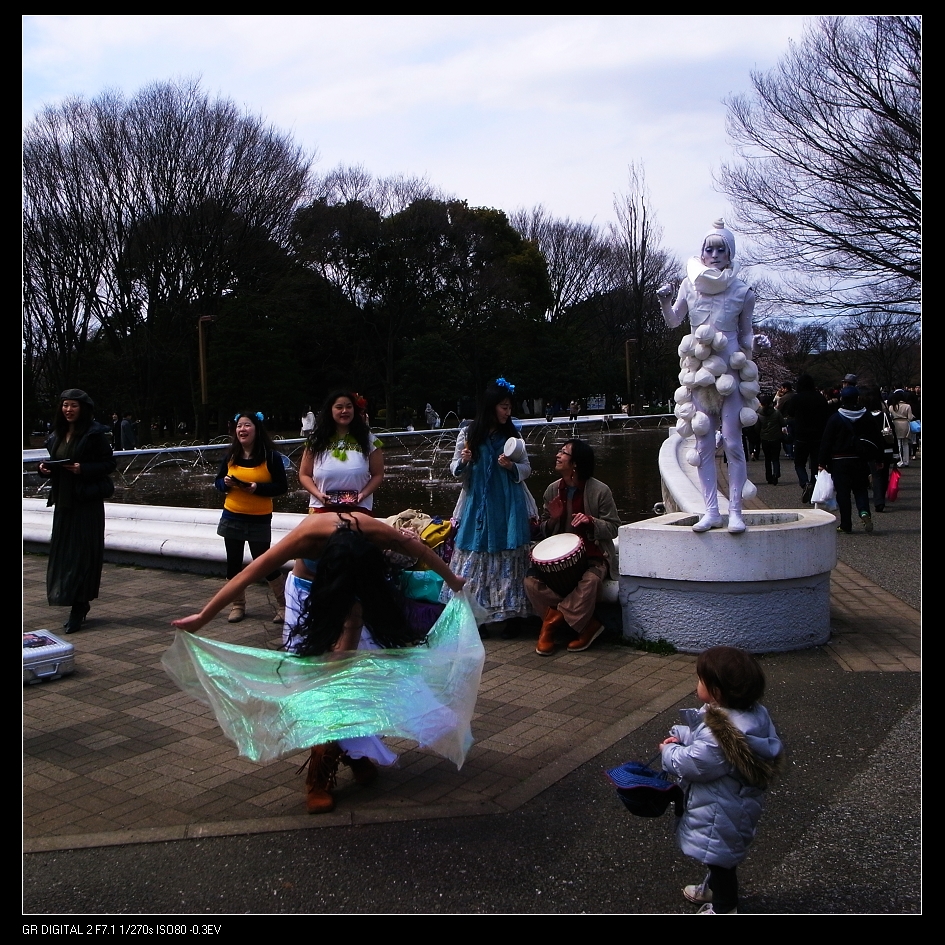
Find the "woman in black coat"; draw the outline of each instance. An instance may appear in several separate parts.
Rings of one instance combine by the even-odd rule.
[[[71,606],[70,616],[64,625],[65,633],[78,632],[90,609],[90,601],[98,597],[103,563],[105,525],[104,500],[113,494],[114,487],[109,475],[117,467],[108,438],[109,428],[93,420],[93,401],[83,390],[67,389],[60,396],[60,404],[53,422],[53,431],[45,443],[51,460],[39,463],[39,475],[52,479],[48,504],[55,506],[47,574],[47,599],[51,606]]]

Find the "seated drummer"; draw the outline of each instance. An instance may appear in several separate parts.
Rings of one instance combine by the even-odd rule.
[[[536,651],[539,655],[548,656],[555,650],[557,633],[569,627],[577,636],[567,647],[572,653],[586,650],[605,628],[593,614],[603,581],[608,579],[616,557],[613,539],[617,536],[620,523],[610,487],[593,478],[595,460],[593,448],[582,440],[573,439],[566,442],[556,455],[556,469],[562,477],[549,486],[543,498],[542,536],[547,537],[565,532],[575,533],[583,539],[588,563],[575,588],[564,597],[549,587],[534,566],[525,580],[525,590],[534,610],[543,620]]]

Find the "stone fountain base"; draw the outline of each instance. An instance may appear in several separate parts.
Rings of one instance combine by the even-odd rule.
[[[698,652],[715,645],[733,645],[755,652],[787,651],[823,644],[829,639],[830,573],[836,562],[835,518],[826,511],[806,510],[744,512],[747,531],[732,536],[723,528],[696,535],[690,528],[700,516],[679,511],[619,528],[620,596],[625,636],[654,642],[663,639],[683,652]]]

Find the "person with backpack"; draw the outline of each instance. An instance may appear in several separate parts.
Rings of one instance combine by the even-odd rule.
[[[833,478],[840,518],[838,531],[852,533],[852,514],[851,491],[861,520],[867,533],[874,531],[869,502],[869,463],[883,458],[883,442],[881,429],[875,417],[859,404],[859,393],[857,387],[844,387],[840,393],[840,408],[828,419],[822,439],[819,468],[828,470]]]

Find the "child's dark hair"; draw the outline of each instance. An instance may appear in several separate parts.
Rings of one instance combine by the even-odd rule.
[[[288,647],[299,656],[319,656],[330,650],[341,635],[345,619],[355,602],[360,602],[365,624],[378,644],[386,648],[406,647],[418,642],[418,634],[408,626],[403,598],[391,580],[388,559],[358,529],[349,527],[339,529],[329,539],[319,560],[310,595],[303,605],[299,623],[292,632]]]
[[[699,653],[696,666],[696,674],[709,692],[723,707],[744,710],[749,708],[762,698],[765,688],[764,672],[756,658],[745,650],[729,646],[716,646]]]

